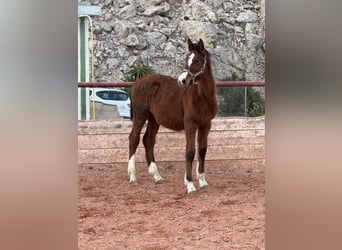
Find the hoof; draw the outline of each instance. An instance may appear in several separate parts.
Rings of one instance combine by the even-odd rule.
[[[157,184],[163,184],[164,183],[164,179],[160,179],[160,180],[154,182]]]
[[[128,182],[132,185],[137,185],[137,181],[135,180],[133,181]]]
[[[197,194],[197,191],[192,191],[187,194],[192,196]]]
[[[199,188],[205,190],[209,188],[209,185],[205,185]]]

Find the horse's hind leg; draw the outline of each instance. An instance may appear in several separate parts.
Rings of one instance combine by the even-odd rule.
[[[205,158],[207,150],[207,139],[211,125],[211,123],[209,123],[209,124],[205,126],[198,129],[198,134],[197,138],[198,142],[198,161],[196,170],[197,178],[199,182],[199,186],[203,189],[208,188],[208,184],[205,179],[204,166]]]
[[[130,180],[131,185],[136,183],[135,168],[135,153],[139,143],[140,139],[140,133],[145,122],[145,120],[143,120],[133,119],[133,123],[131,132],[129,136],[129,156],[128,169],[128,173]]]
[[[145,147],[146,159],[147,163],[149,167],[149,174],[154,178],[155,182],[159,184],[164,182],[163,178],[160,175],[158,171],[154,156],[154,147],[156,140],[156,136],[159,128],[159,124],[156,122],[155,118],[151,115],[149,116],[147,128],[143,138],[143,142]]]

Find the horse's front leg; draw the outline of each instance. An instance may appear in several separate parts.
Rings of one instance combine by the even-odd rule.
[[[199,182],[199,186],[203,189],[208,188],[208,184],[205,179],[204,166],[206,153],[207,151],[207,139],[210,129],[211,125],[211,121],[209,124],[205,126],[198,129],[198,138],[197,136],[198,144],[198,161],[196,170],[197,178]]]
[[[194,159],[195,153],[195,144],[196,128],[192,127],[189,127],[185,129],[186,139],[186,151],[185,155],[186,161],[186,170],[185,175],[184,182],[187,188],[187,193],[190,194],[194,194],[196,193],[196,189],[193,183],[192,174],[192,163]]]

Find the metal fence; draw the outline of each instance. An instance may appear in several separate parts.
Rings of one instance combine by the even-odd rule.
[[[242,98],[244,103],[243,104],[244,107],[243,114],[238,114],[236,115],[241,115],[248,116],[247,113],[248,106],[247,101],[247,88],[250,87],[265,87],[265,82],[261,81],[216,81],[215,83],[217,87],[221,88],[222,87],[244,87],[243,94],[241,95],[245,96]],[[83,88],[111,88],[116,87],[127,88],[131,88],[133,84],[133,82],[78,82],[78,87]],[[82,119],[86,119],[86,115],[81,115]],[[83,106],[82,110],[86,109]]]
[[[265,82],[259,81],[217,81],[216,84],[217,87],[263,87],[265,86]],[[102,87],[100,88],[107,87],[125,87],[130,88],[133,84],[133,82],[78,82],[78,87]]]

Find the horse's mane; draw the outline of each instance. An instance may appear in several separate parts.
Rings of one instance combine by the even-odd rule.
[[[202,54],[202,53],[199,48],[197,44],[193,44],[193,45],[192,49],[197,51],[198,53]],[[210,57],[210,54],[207,50],[206,48],[205,51]]]

